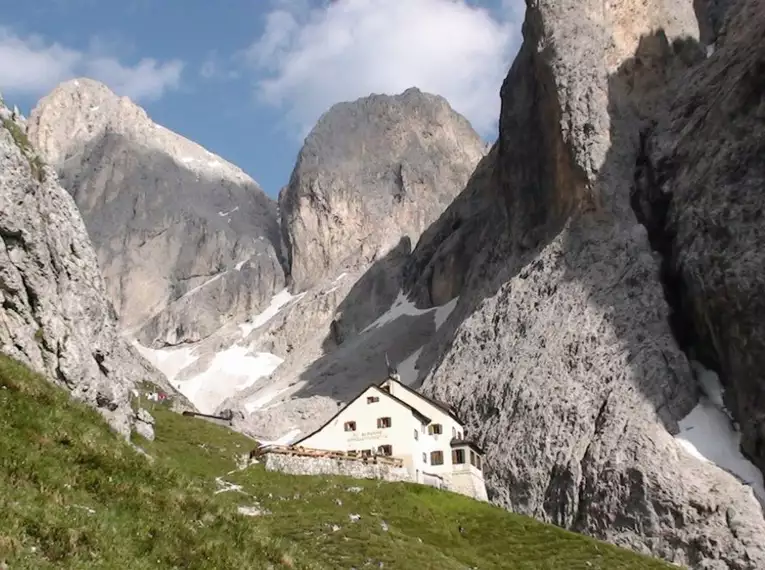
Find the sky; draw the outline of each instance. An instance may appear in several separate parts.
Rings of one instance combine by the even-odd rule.
[[[0,92],[8,103],[17,105],[27,116],[38,100],[63,80],[84,76],[96,79],[145,108],[154,121],[194,141],[243,169],[273,197],[286,184],[303,140],[318,119],[331,105],[376,93],[397,94],[412,86],[444,96],[488,142],[496,140],[500,87],[520,44],[525,0],[226,0],[215,4],[206,0],[36,0],[8,3],[0,13]]]

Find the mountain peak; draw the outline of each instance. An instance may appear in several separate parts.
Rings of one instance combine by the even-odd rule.
[[[196,143],[154,122],[140,106],[93,79],[79,78],[62,83],[38,103],[29,119],[29,139],[58,173],[61,184],[75,197],[97,251],[108,290],[124,326],[148,345],[155,342],[172,344],[206,336],[226,322],[222,315],[249,314],[283,285],[283,272],[279,260],[280,238],[275,204],[245,172]]]
[[[392,249],[405,236],[415,243],[424,229],[434,221],[463,188],[478,162],[486,153],[486,144],[474,130],[467,119],[455,111],[444,98],[411,88],[397,95],[374,94],[350,102],[338,103],[325,112],[305,140],[289,184],[279,197],[291,265],[291,274],[300,288],[342,271],[344,267],[361,264]]]
[[[253,179],[238,167],[212,153],[200,145],[154,122],[144,109],[127,97],[118,95],[104,84],[90,78],[78,78],[63,82],[37,104],[30,117],[30,138],[51,164],[58,166],[79,152],[92,141],[100,137],[107,131],[123,136],[148,149],[163,152],[187,169],[209,178],[230,180],[232,183],[258,185]]]

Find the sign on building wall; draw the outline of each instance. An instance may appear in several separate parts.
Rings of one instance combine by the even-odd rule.
[[[373,431],[357,432],[353,432],[348,439],[348,443],[352,443],[364,441],[382,439],[388,439],[388,434],[382,430],[375,430]]]

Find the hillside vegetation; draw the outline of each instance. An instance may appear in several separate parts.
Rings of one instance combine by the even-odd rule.
[[[666,564],[460,496],[413,484],[394,484],[334,477],[289,476],[267,472],[258,464],[240,470],[236,459],[255,446],[252,440],[212,423],[175,414],[161,404],[142,403],[156,417],[156,439],[150,443],[137,436],[134,441],[151,459],[111,432],[96,412],[70,400],[67,394],[16,362],[0,354],[0,568],[5,561],[10,569],[230,569],[269,568],[322,569],[365,568],[463,570],[471,568],[490,569],[643,570],[670,568]]]

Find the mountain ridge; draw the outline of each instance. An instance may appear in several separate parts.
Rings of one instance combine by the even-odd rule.
[[[111,296],[125,328],[148,346],[174,345],[204,339],[229,320],[257,312],[272,295],[284,286],[284,266],[276,203],[265,194],[258,184],[242,171],[197,144],[153,122],[143,109],[94,80],[74,79],[60,85],[38,103],[29,120],[30,139],[56,168],[62,182],[77,201],[99,254],[99,260]]]
[[[232,409],[235,429],[267,439],[289,439],[318,427],[363,385],[385,376],[383,353],[398,363],[404,382],[456,407],[488,453],[487,483],[492,500],[502,507],[696,569],[757,570],[765,564],[765,541],[761,363],[765,344],[756,291],[765,243],[756,223],[762,205],[761,138],[757,75],[765,43],[757,32],[765,17],[756,0],[600,3],[596,0],[541,0],[527,4],[523,44],[502,86],[499,138],[489,149],[446,101],[411,88],[398,96],[375,95],[335,106],[322,116],[299,155],[270,230],[265,277],[257,301],[218,319],[238,290],[225,279],[239,271],[240,256],[228,256],[225,271],[198,272],[171,309],[140,338],[147,348],[141,351],[167,373],[174,386],[214,410]],[[194,313],[201,303],[210,319]],[[215,251],[235,249],[228,240]],[[725,260],[726,247],[739,252]]]

